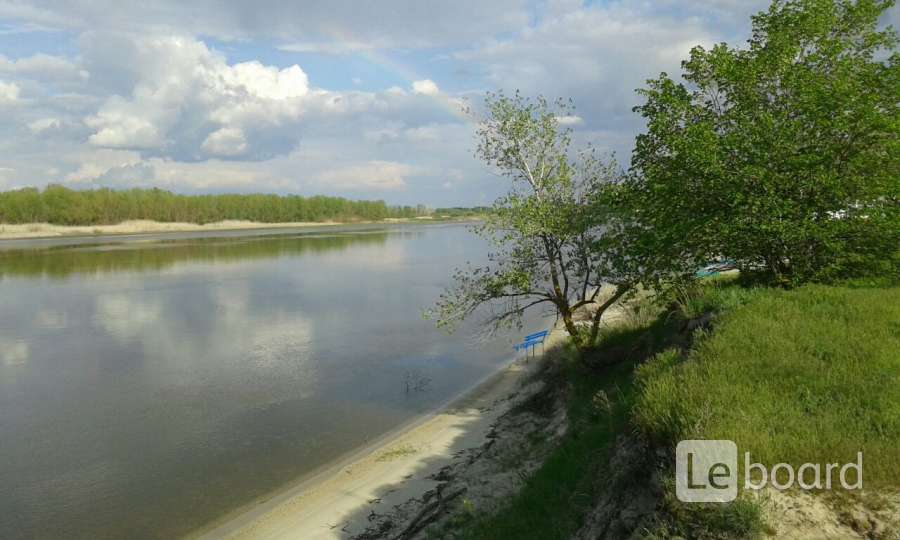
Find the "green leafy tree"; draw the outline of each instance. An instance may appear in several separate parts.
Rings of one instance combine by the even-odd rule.
[[[879,29],[879,20],[894,0],[776,0],[767,11],[753,17],[753,32],[747,48],[737,49],[721,43],[709,50],[697,46],[682,65],[684,83],[678,83],[664,73],[641,92],[647,101],[635,109],[647,120],[647,131],[637,138],[628,185],[630,206],[643,234],[641,244],[659,271],[687,274],[704,262],[721,257],[734,260],[742,269],[760,271],[774,282],[787,284],[895,267],[900,230],[897,201],[900,194],[900,147],[898,141],[900,90],[900,57],[893,28]]]
[[[570,130],[561,127],[558,118],[572,113],[570,104],[563,102],[550,103],[543,98],[531,100],[518,95],[509,97],[502,94],[488,94],[486,101],[488,115],[479,125],[476,155],[510,181],[509,192],[495,202],[475,230],[494,246],[487,266],[471,266],[456,270],[454,285],[441,296],[435,308],[427,314],[442,327],[452,328],[455,323],[483,309],[489,329],[521,327],[523,314],[531,308],[548,308],[556,313],[580,351],[590,347],[596,342],[602,315],[632,289],[632,282],[621,263],[623,259],[613,256],[602,233],[610,228],[612,214],[596,211],[602,208],[606,190],[613,188],[621,174],[614,162],[598,159],[590,149],[573,158],[569,154]],[[596,309],[586,329],[576,325],[575,312],[590,305]],[[614,285],[611,295],[600,295],[603,284]]]
[[[113,224],[126,220],[154,220],[164,222],[181,221],[197,223],[206,223],[227,220],[249,220],[272,223],[341,220],[380,220],[390,217],[412,217],[415,213],[408,207],[388,207],[384,201],[352,201],[341,198],[320,196],[309,197],[252,194],[192,195],[180,195],[157,189],[132,189],[125,191],[116,191],[106,188],[91,190],[74,190],[58,185],[49,185],[42,191],[32,188],[0,192],[0,222],[9,224],[46,222],[62,225],[80,225]]]

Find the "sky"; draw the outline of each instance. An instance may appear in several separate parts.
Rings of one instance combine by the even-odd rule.
[[[487,205],[505,190],[505,180],[476,159],[473,117],[461,112],[466,103],[477,109],[487,90],[571,98],[578,110],[568,121],[578,144],[590,143],[626,164],[642,121],[631,109],[641,101],[634,91],[662,71],[675,75],[691,47],[722,42],[741,45],[749,35],[751,14],[767,7],[767,0],[625,0],[585,1],[463,0],[446,1],[272,0],[156,0],[148,2],[45,0],[0,0],[0,179],[0,190],[57,183],[73,187],[158,187],[182,193],[254,192],[331,195],[437,207]],[[896,8],[888,15],[892,22],[899,20]]]

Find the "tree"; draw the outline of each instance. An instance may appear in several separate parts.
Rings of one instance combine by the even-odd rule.
[[[611,256],[610,243],[601,233],[610,228],[613,214],[602,211],[606,190],[612,190],[621,174],[614,162],[598,159],[590,149],[570,160],[570,129],[562,129],[557,118],[572,114],[571,105],[560,101],[552,104],[543,98],[531,100],[518,95],[509,97],[502,94],[488,94],[486,101],[488,115],[479,125],[476,155],[512,182],[509,192],[494,203],[476,232],[490,242],[494,248],[485,267],[469,266],[455,271],[454,285],[443,294],[429,316],[437,320],[438,326],[449,328],[484,307],[488,309],[487,328],[521,327],[524,312],[542,305],[555,311],[580,351],[596,343],[601,316],[632,289],[632,282],[621,264],[623,259]],[[575,312],[589,306],[597,308],[589,326],[584,332],[575,324]],[[605,283],[613,284],[616,288],[608,298],[601,298],[600,286]]]
[[[384,201],[353,201],[334,197],[316,196],[308,198],[292,195],[283,196],[258,194],[182,195],[158,189],[132,189],[125,191],[116,191],[106,188],[91,190],[74,190],[58,185],[50,185],[41,192],[34,188],[0,192],[0,223],[33,223],[41,221],[63,225],[115,224],[128,219],[146,219],[160,221],[184,221],[202,224],[229,219],[253,220],[274,223],[297,221],[312,221],[369,219],[376,220],[409,214],[404,210],[388,207]]]
[[[776,0],[767,11],[753,17],[753,32],[747,49],[739,50],[722,43],[709,50],[697,46],[682,65],[685,84],[676,83],[664,73],[641,92],[647,101],[635,109],[647,120],[647,130],[637,138],[628,185],[630,205],[658,259],[670,272],[685,274],[715,258],[733,259],[743,270],[760,271],[772,281],[787,285],[873,270],[892,256],[900,245],[898,213],[900,190],[900,147],[898,141],[900,90],[900,58],[896,50],[897,36],[891,28],[879,30],[879,20],[894,0]]]

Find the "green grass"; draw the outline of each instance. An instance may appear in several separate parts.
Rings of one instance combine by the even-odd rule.
[[[605,371],[602,378],[592,376],[571,359],[558,376],[563,379],[556,383],[568,384],[570,430],[561,443],[504,509],[493,515],[480,515],[475,508],[466,519],[454,524],[453,538],[482,539],[568,539],[581,525],[585,514],[590,509],[600,487],[596,481],[608,463],[616,436],[627,424],[632,398],[632,365],[625,363]]]
[[[666,482],[660,510],[657,515],[657,522],[654,526],[646,528],[638,536],[644,540],[659,540],[677,538],[689,538],[695,540],[737,540],[761,537],[766,528],[763,517],[763,507],[757,500],[743,496],[732,502],[725,504],[709,504],[683,503],[676,498],[673,478]]]
[[[675,305],[678,315],[686,319],[696,318],[708,313],[717,313],[733,309],[749,301],[760,290],[756,288],[738,286],[738,276],[731,274],[725,274],[704,278],[700,280],[673,286],[668,292],[671,302]]]
[[[634,411],[635,424],[656,446],[673,447],[681,439],[728,439],[736,441],[740,453],[749,451],[754,461],[771,466],[784,461],[797,467],[803,463],[844,463],[855,460],[858,450],[864,453],[864,487],[900,486],[900,378],[900,288],[874,282],[834,287],[811,285],[792,290],[760,289],[750,290],[718,285],[709,289],[714,298],[693,300],[694,304],[729,304],[734,307],[722,311],[711,334],[696,341],[685,360],[678,351],[663,352],[637,370],[639,392]]]
[[[600,349],[587,358],[577,359],[572,352],[552,383],[566,388],[571,430],[516,496],[492,516],[470,507],[451,526],[453,539],[567,539],[583,525],[585,517],[603,494],[622,487],[610,485],[608,468],[617,436],[639,433],[650,443],[651,462],[656,448],[673,457],[676,442],[690,438],[735,440],[740,452],[749,451],[755,463],[843,463],[854,459],[858,450],[863,451],[865,488],[900,486],[900,391],[900,288],[885,281],[858,281],[835,287],[812,285],[793,290],[744,287],[731,277],[706,280],[671,301],[672,309],[660,312],[648,306],[620,327],[604,330]],[[733,503],[708,505],[680,503],[674,495],[673,471],[663,468],[657,513],[636,532],[637,537],[719,539],[761,537],[766,529],[761,501],[744,495]],[[715,312],[712,329],[684,333],[684,320]],[[539,400],[526,405],[534,412],[544,411],[549,405]],[[649,472],[647,478],[635,478],[634,482],[651,482]],[[670,457],[657,465],[671,466]]]

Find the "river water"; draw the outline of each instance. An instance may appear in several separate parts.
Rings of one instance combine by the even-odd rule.
[[[421,317],[450,281],[453,267],[486,261],[487,246],[462,225],[402,225],[218,234],[200,238],[187,235],[81,240],[0,242],[0,538],[173,538],[194,530],[329,463],[349,451],[446,402],[511,359],[513,335],[479,340],[477,318],[449,336]]]

